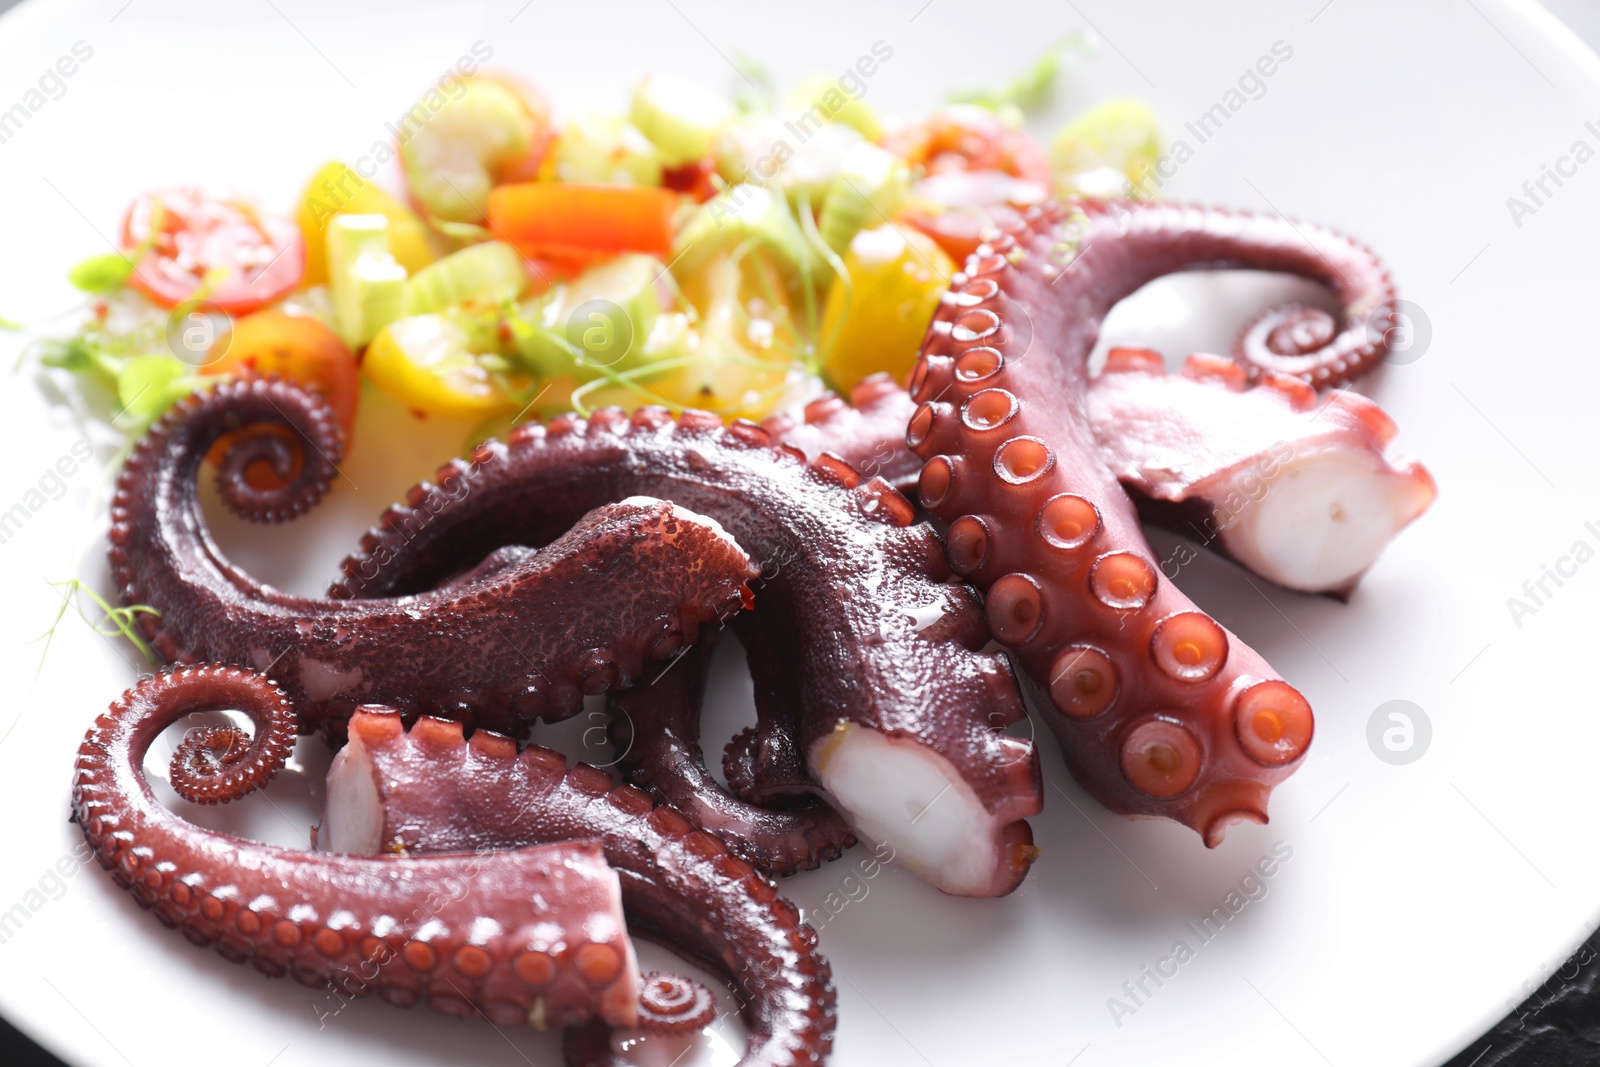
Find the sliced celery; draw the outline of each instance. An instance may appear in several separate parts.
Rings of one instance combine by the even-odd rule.
[[[820,269],[783,196],[768,187],[748,184],[734,186],[702,205],[679,231],[672,272],[681,281],[692,278],[710,262],[744,245],[775,264],[789,289],[798,288],[804,275]]]
[[[1153,170],[1164,149],[1157,117],[1151,106],[1136,98],[1119,98],[1096,105],[1062,128],[1051,143],[1050,160],[1059,195],[1077,193],[1100,197],[1153,197],[1160,189]]]
[[[429,265],[410,278],[405,287],[405,314],[410,315],[426,314],[472,300],[498,302],[519,297],[526,287],[527,279],[521,255],[509,244],[495,241],[467,247]]]
[[[342,339],[354,350],[369,343],[379,330],[405,313],[406,272],[389,252],[388,219],[381,215],[339,215],[330,221],[327,232],[327,260],[337,328]]]
[[[843,161],[823,203],[817,224],[823,240],[836,254],[845,252],[856,234],[863,228],[885,222],[909,190],[909,170],[898,157],[874,145],[863,143],[852,148]]]
[[[662,181],[663,164],[661,150],[635,126],[619,117],[599,114],[578,115],[566,122],[552,148],[548,163],[549,177],[559,181],[570,182],[659,186]]]
[[[844,84],[839,76],[825,73],[815,73],[802,79],[789,95],[789,109],[798,121],[806,121],[812,115],[853,128],[868,140],[877,141],[882,138],[884,131],[882,123],[872,108],[861,97],[860,93],[853,93]],[[859,82],[862,94],[865,90],[865,82]]]
[[[669,75],[653,74],[642,77],[635,87],[629,117],[630,121],[660,149],[663,163],[670,168],[708,157],[718,132],[735,117],[736,111],[730,103],[716,94],[697,85]]]
[[[511,324],[514,347],[525,368],[543,379],[569,376],[584,382],[604,374],[605,369],[637,363],[664,307],[657,281],[667,269],[658,259],[644,254],[624,254],[590,268],[565,285],[557,287],[525,307]]]
[[[400,156],[412,194],[429,216],[452,222],[476,223],[483,218],[495,168],[508,165],[532,151],[532,129],[523,104],[511,90],[490,80],[472,79],[464,82],[464,91],[430,114],[420,105],[402,119],[404,134],[400,139]],[[418,110],[425,116],[412,128]]]
[[[795,204],[803,193],[812,204],[820,205],[850,150],[863,142],[862,135],[850,126],[830,122],[817,125],[815,119],[805,125],[768,116],[745,118],[723,129],[712,151],[719,175],[731,185],[747,183],[780,190]]]

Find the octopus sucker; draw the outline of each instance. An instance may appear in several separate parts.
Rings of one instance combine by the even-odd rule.
[[[953,578],[937,533],[894,488],[825,451],[812,460],[752,422],[723,423],[712,414],[690,411],[677,417],[648,406],[630,415],[613,409],[516,429],[507,443],[485,446],[482,462],[454,467],[453,483],[420,486],[364,539],[362,550],[345,561],[337,597],[435,595],[463,566],[513,546],[547,546],[584,513],[638,494],[669,501],[716,522],[761,568],[751,585],[754,614],[778,628],[769,640],[783,642],[793,706],[786,729],[819,795],[839,811],[817,763],[823,752],[836,753],[841,723],[893,739],[900,751],[916,746],[986,814],[969,826],[992,836],[973,840],[950,872],[930,861],[919,873],[946,892],[1009,893],[1026,873],[1031,833],[1023,820],[1042,809],[1041,779],[1032,745],[999,732],[1024,714],[1016,678],[1003,654],[983,651],[989,635],[976,592]],[[708,782],[687,712],[698,698],[688,693],[671,696],[680,723],[669,740],[651,732],[652,711],[632,715],[647,752],[655,745],[698,784],[675,799],[731,836],[781,845],[768,854],[776,869],[813,864],[845,839],[836,825],[825,836],[776,838]],[[854,795],[847,816],[885,833],[903,833],[902,797]],[[694,642],[695,632],[668,625],[651,636],[658,655],[675,657]],[[626,698],[641,705],[670,702],[665,692]],[[969,871],[974,855],[993,865],[982,878]],[[897,849],[915,845],[917,831],[904,840],[874,837]],[[429,516],[425,523],[403,521],[416,512]]]
[[[79,749],[72,791],[72,814],[102,867],[143,906],[196,944],[267,973],[354,995],[372,993],[398,1006],[421,1003],[453,1017],[481,1012],[501,1026],[537,1019],[574,1026],[593,1020],[620,1027],[638,1026],[641,980],[624,921],[623,885],[596,842],[565,839],[505,851],[433,856],[359,855],[312,852],[264,845],[196,826],[158,805],[143,775],[143,760],[156,736],[194,710],[238,709],[251,719],[255,736],[211,734],[201,741],[217,758],[208,761],[180,751],[172,772],[179,793],[213,803],[235,799],[270,781],[289,754],[298,723],[287,695],[262,676],[236,667],[206,665],[180,668],[141,680],[94,723]]]
[[[439,852],[488,854],[572,839],[594,840],[620,879],[622,908],[633,933],[659,942],[721,976],[735,995],[749,1035],[740,1067],[763,1067],[822,1062],[831,1051],[836,999],[828,963],[817,951],[817,937],[768,876],[736,856],[719,837],[700,829],[674,808],[655,806],[645,793],[630,785],[617,785],[605,771],[581,764],[569,766],[563,755],[534,745],[520,750],[510,738],[479,729],[466,739],[458,723],[424,717],[406,731],[398,713],[374,706],[357,712],[350,721],[349,742],[330,767],[327,805],[319,836],[328,842],[389,842],[422,859]],[[646,991],[646,1021],[665,1013],[667,1030],[681,1030],[706,1016],[701,997],[674,978]],[[568,1063],[587,1065],[616,1063],[610,1038],[615,1024],[603,1019],[566,1033]]]
[[[907,422],[906,444],[926,462],[918,482],[922,505],[950,525],[951,565],[985,592],[989,629],[1010,649],[1050,710],[1046,717],[1076,778],[1112,811],[1170,817],[1193,827],[1214,847],[1229,821],[1266,820],[1269,791],[1298,765],[1313,737],[1311,707],[1256,651],[1201,612],[1160,572],[1132,501],[1107,463],[1086,406],[1092,393],[1087,364],[1102,318],[1116,302],[1162,273],[1208,265],[1287,270],[1334,284],[1345,307],[1345,322],[1331,343],[1351,374],[1379,354],[1364,347],[1364,315],[1393,294],[1382,271],[1362,268],[1359,246],[1277,220],[1150,206],[1067,203],[1035,207],[972,255],[936,314],[911,380],[918,405]],[[1272,380],[1255,391],[1266,402],[1312,397],[1311,387]],[[1238,373],[1260,378],[1259,366]]]
[[[403,597],[322,599],[292,596],[258,583],[225,559],[207,533],[195,492],[201,463],[213,443],[226,434],[240,434],[218,473],[230,500],[245,494],[250,518],[273,522],[300,512],[324,492],[341,454],[338,431],[319,399],[285,382],[246,380],[222,384],[179,405],[141,441],[119,479],[112,507],[112,574],[125,602],[157,609],[139,617],[153,648],[168,661],[230,663],[269,669],[294,702],[303,727],[337,740],[354,707],[376,701],[518,733],[540,718],[557,719],[577,712],[585,695],[632,684],[664,653],[659,636],[670,631],[693,641],[702,625],[741,611],[757,567],[719,524],[666,501],[629,494],[574,513],[538,552],[507,552],[441,589]],[[292,438],[305,453],[292,480],[281,490],[253,490],[242,472],[260,447],[275,455]],[[442,468],[440,492],[450,493],[497,457],[488,445],[467,462]],[[425,529],[428,513],[413,507],[390,512],[391,529]]]
[[[1268,372],[1252,383],[1239,363],[1215,355],[1193,354],[1177,373],[1166,373],[1161,355],[1150,349],[1112,348],[1103,371],[1089,382],[1084,405],[1102,459],[1137,504],[1142,521],[1187,536],[1271,582],[1296,591],[1346,597],[1393,539],[1430,506],[1438,491],[1428,470],[1414,460],[1387,457],[1396,426],[1375,402],[1346,389],[1319,395],[1299,379]],[[831,395],[810,403],[803,423],[792,417],[767,420],[786,441],[811,451],[828,448],[853,464],[874,468],[905,493],[928,492],[948,482],[947,461],[937,456],[927,466],[905,445],[904,431],[918,403],[883,374],[860,383],[848,404]],[[953,564],[975,549],[980,518],[966,516],[946,532]],[[1081,505],[1064,496],[1048,506],[1045,537]],[[971,349],[960,361],[985,378],[1000,368],[987,353],[974,363]],[[913,378],[912,387],[926,394],[926,376]],[[1082,530],[1082,516],[1066,524]]]

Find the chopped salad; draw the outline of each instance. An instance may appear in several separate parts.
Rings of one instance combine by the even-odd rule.
[[[642,76],[622,111],[556,118],[545,94],[525,79],[487,70],[430,91],[430,106],[397,137],[398,193],[337,160],[310,175],[292,217],[181,185],[136,197],[121,222],[121,252],[91,257],[72,270],[71,283],[91,295],[85,323],[74,335],[35,343],[38,359],[109,391],[118,427],[134,438],[178,399],[215,376],[265,374],[297,380],[324,395],[347,430],[354,422],[365,382],[421,415],[473,416],[478,437],[505,432],[518,421],[610,405],[697,408],[752,420],[880,371],[904,376],[951,275],[998,221],[1052,195],[1140,196],[1162,148],[1154,113],[1140,100],[1116,99],[1087,109],[1043,145],[1024,129],[1024,111],[1048,99],[1059,65],[1083,43],[1059,45],[1008,84],[970,91],[924,115],[893,123],[825,76],[805,79],[781,101],[772,90],[731,98],[669,75]]]

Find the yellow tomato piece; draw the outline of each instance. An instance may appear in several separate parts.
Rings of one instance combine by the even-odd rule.
[[[303,285],[325,284],[328,280],[324,234],[331,219],[340,214],[379,214],[389,219],[390,250],[397,262],[412,274],[440,258],[427,228],[412,211],[374,183],[366,180],[342,162],[329,162],[312,177],[298,203],[295,216],[306,245],[306,261]]]
[[[789,307],[772,304],[758,293],[782,292],[773,267],[758,256],[747,256],[742,264],[724,255],[683,281],[682,291],[699,313],[694,327],[682,339],[683,364],[648,382],[649,390],[671,404],[713,411],[726,419],[745,418],[756,420],[766,417],[783,397],[791,376],[802,368],[795,360],[797,344]]]
[[[821,343],[827,346],[823,370],[833,387],[844,393],[868,375],[885,370],[899,380],[910,370],[939,300],[957,266],[928,236],[908,228],[887,225],[857,233],[844,260],[848,282],[836,276],[829,292],[821,327]]]
[[[361,368],[376,386],[413,410],[443,415],[474,415],[486,417],[516,409],[516,401],[506,394],[471,348],[468,332],[447,316],[433,314],[407,317],[389,324],[377,335],[367,349]]]

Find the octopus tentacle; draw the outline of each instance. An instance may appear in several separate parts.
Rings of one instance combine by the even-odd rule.
[[[1268,794],[1303,757],[1313,730],[1310,706],[1254,651],[1212,619],[1160,575],[1132,504],[1100,457],[1085,405],[1088,358],[1103,311],[1154,275],[1230,247],[1229,261],[1306,267],[1273,228],[1222,216],[1205,216],[1227,239],[1209,242],[1201,225],[1164,209],[1134,212],[1091,253],[1063,227],[1085,213],[1049,205],[1027,211],[1024,223],[979,249],[952,282],[913,373],[914,396],[922,402],[908,425],[907,444],[927,461],[918,482],[922,503],[950,524],[947,546],[952,567],[985,590],[987,622],[1049,700],[1048,720],[1077,779],[1114,811],[1171,817],[1192,826],[1214,847],[1232,820],[1265,821]],[[1170,248],[1161,238],[1175,224],[1183,237]]]
[[[1077,290],[1085,299],[1086,314],[1079,329],[1096,333],[1108,307],[1154,278],[1183,269],[1249,269],[1292,273],[1325,284],[1334,291],[1339,307],[1337,315],[1298,304],[1266,311],[1240,335],[1233,354],[1253,381],[1268,372],[1300,378],[1319,389],[1336,387],[1365,375],[1388,354],[1398,293],[1385,264],[1369,248],[1348,236],[1315,224],[1291,222],[1285,218],[1211,208],[1118,201],[1073,201],[1051,254],[1056,265],[1077,275]],[[1110,281],[1110,288],[1095,285],[1096,281]]]
[[[499,1025],[533,1021],[573,1026],[597,1017],[614,1026],[632,1026],[638,1019],[639,974],[623,922],[620,882],[593,843],[562,843],[487,854],[421,857],[332,855],[263,845],[195,826],[157,804],[143,775],[143,758],[160,732],[194,710],[238,709],[256,728],[243,759],[254,771],[214,783],[212,799],[229,800],[269,780],[286,758],[296,719],[285,694],[262,676],[234,667],[185,667],[142,680],[95,722],[78,751],[72,794],[72,812],[101,865],[146,908],[198,946],[213,945],[222,957],[313,986],[330,985],[352,995],[373,992],[399,1006],[425,1001],[432,1009],[458,1017],[480,1011]]]
[[[702,1029],[717,1018],[717,1002],[711,991],[699,983],[673,973],[651,972],[642,977],[638,1028],[652,1033],[679,1034]]]
[[[722,787],[707,770],[699,741],[701,705],[714,642],[705,642],[687,652],[652,683],[621,691],[608,697],[613,744],[621,755],[617,764],[631,783],[644,789],[659,801],[679,809],[700,827],[723,835],[734,853],[760,869],[786,876],[836,858],[855,841],[846,823],[836,812],[812,799],[806,807],[788,810],[771,809]],[[790,722],[791,731],[784,735],[794,748],[798,722]]]
[[[745,651],[753,685],[756,724],[735,735],[724,751],[723,766],[731,792],[749,803],[775,808],[789,808],[810,804],[818,798],[818,790],[806,763],[805,754],[797,740],[802,709],[798,696],[803,665],[786,639],[784,620],[775,613],[758,610],[737,617],[731,625]],[[835,840],[841,849],[850,847],[852,839],[841,836]]]
[[[533,745],[519,752],[511,739],[479,729],[466,739],[459,724],[424,716],[407,733],[399,716],[378,708],[361,710],[350,721],[350,741],[329,772],[328,804],[319,837],[331,847],[365,854],[387,846],[415,854],[524,847],[535,843],[581,838],[598,841],[621,880],[624,910],[634,934],[656,940],[709,968],[733,985],[750,1036],[740,1067],[820,1063],[831,1049],[836,1000],[828,962],[816,952],[817,937],[769,877],[734,855],[720,838],[700,829],[671,807],[654,807],[645,793],[630,785],[616,785],[605,772],[583,764],[569,767],[562,754]],[[583,1064],[613,1063],[608,1027],[600,1026],[567,1033],[568,1061]]]
[[[748,421],[727,425],[711,413],[687,412],[675,420],[661,408],[643,408],[629,416],[615,408],[516,428],[508,443],[488,442],[471,468],[451,467],[453,488],[424,483],[388,512],[345,565],[338,596],[404,595],[434,588],[468,561],[508,545],[545,545],[579,513],[636,492],[668,499],[719,522],[762,566],[757,608],[778,620],[798,662],[799,740],[810,775],[859,836],[890,843],[907,866],[948,892],[978,896],[1008,892],[1019,883],[1034,855],[1025,818],[1043,807],[1037,758],[1031,744],[999,733],[1024,713],[1014,677],[1004,655],[981,651],[989,637],[973,590],[951,580],[940,539],[926,523],[914,523],[914,507],[882,479],[867,479],[842,460],[825,454],[808,463],[798,449],[776,445],[768,431]],[[693,635],[668,633],[659,642],[665,656],[679,653]],[[938,818],[915,818],[939,796]]]
[[[1269,372],[1251,389],[1240,365],[1217,356],[1192,355],[1179,373],[1168,375],[1159,354],[1146,349],[1112,349],[1103,374],[1088,388],[1086,408],[1100,445],[1100,455],[1135,501],[1144,520],[1190,536],[1287,589],[1346,596],[1395,535],[1428,509],[1438,492],[1430,473],[1416,461],[1391,461],[1384,454],[1396,431],[1393,422],[1371,401],[1346,389],[1320,398],[1303,381]]]
[[[167,661],[229,663],[271,670],[293,699],[304,730],[318,729],[335,740],[354,706],[376,700],[519,732],[541,717],[558,718],[578,711],[583,695],[633,683],[648,662],[670,656],[707,621],[740,610],[756,572],[748,557],[715,522],[655,499],[606,500],[538,552],[512,553],[495,566],[442,590],[399,599],[333,600],[292,596],[259,584],[226,560],[207,533],[194,488],[200,464],[217,439],[253,427],[238,446],[254,456],[255,441],[297,439],[305,453],[300,471],[272,502],[258,501],[257,517],[285,517],[309,502],[326,480],[310,472],[335,463],[337,438],[323,402],[288,383],[254,380],[226,383],[184,402],[150,431],[126,462],[113,499],[110,555],[114,578],[125,602],[148,604],[160,613],[139,615],[152,646]],[[492,462],[494,455],[482,449],[472,463]],[[238,469],[230,459],[223,468],[230,481]]]
[[[1345,597],[1395,536],[1425,511],[1437,494],[1431,475],[1418,462],[1386,458],[1395,433],[1394,424],[1373,401],[1344,389],[1319,398],[1302,380],[1267,372],[1251,387],[1240,364],[1216,356],[1192,355],[1180,372],[1167,375],[1161,355],[1147,349],[1113,348],[1102,373],[1087,384],[1085,409],[1102,459],[1136,503],[1143,521],[1190,537],[1266,579],[1294,590]],[[810,447],[827,448],[850,462],[888,454],[887,470],[920,472],[921,460],[905,445],[904,430],[917,405],[908,393],[897,389],[877,393],[870,408],[855,409],[851,419],[833,414],[813,424],[822,430],[837,424],[841,434],[806,441]]]
[[[915,405],[889,374],[881,371],[862,380],[851,391],[849,402],[830,392],[809,402],[800,414],[778,413],[761,424],[785,444],[798,448],[813,460],[830,451],[868,477],[879,476],[899,490],[908,493],[914,489],[922,462],[903,445],[904,427]],[[894,427],[891,433],[884,433],[884,427]]]

